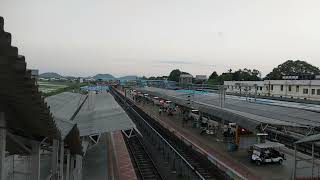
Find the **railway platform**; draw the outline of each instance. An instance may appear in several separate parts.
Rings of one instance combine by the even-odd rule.
[[[112,132],[104,133],[97,144],[89,149],[86,153],[83,164],[84,165],[83,170],[83,179],[98,180],[104,179],[107,180],[137,180],[137,175],[136,177],[134,166],[133,168],[132,162],[122,135],[121,131],[116,131]]]
[[[122,134],[121,131],[117,131],[113,132],[110,132],[110,134],[108,134],[108,143],[109,147],[108,150],[109,163],[108,168],[111,173],[109,176],[110,179],[129,180],[137,180],[137,177],[127,148]]]
[[[175,132],[176,135],[181,137],[194,146],[195,146],[200,150],[208,154],[208,157],[213,156],[225,164],[229,167],[233,169],[247,179],[291,179],[292,177],[294,161],[293,155],[293,151],[286,148],[282,150],[286,155],[286,161],[284,161],[282,165],[274,164],[258,166],[250,162],[247,150],[240,150],[233,152],[228,152],[227,148],[227,144],[219,141],[217,137],[213,135],[200,135],[200,129],[193,128],[191,124],[182,125],[182,117],[178,115],[169,116],[165,113],[159,115],[158,111],[158,107],[151,104],[143,103],[144,102],[139,103],[135,102],[135,104],[145,112],[171,131]],[[310,169],[303,169],[305,170],[300,170],[298,174],[302,177],[310,175]],[[311,166],[309,161],[300,162],[300,166],[305,167]],[[310,158],[298,152],[298,156],[301,160]],[[314,173],[319,175],[319,161],[316,165]]]

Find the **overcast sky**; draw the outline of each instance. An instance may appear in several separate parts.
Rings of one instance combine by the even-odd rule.
[[[67,75],[85,76],[100,73],[110,73],[116,76],[129,75],[168,75],[172,69],[177,68],[189,72],[194,75],[203,74],[209,75],[214,70],[221,74],[229,69],[254,68],[261,70],[264,76],[274,67],[288,59],[298,59],[306,61],[320,67],[320,0],[170,0],[0,0],[0,16],[5,17],[5,30],[13,34],[13,45],[18,47],[20,54],[25,55],[29,68],[36,68],[43,72],[52,71]]]

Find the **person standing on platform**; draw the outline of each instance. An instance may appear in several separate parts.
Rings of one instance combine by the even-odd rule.
[[[161,106],[159,109],[159,115],[161,115],[162,111]]]

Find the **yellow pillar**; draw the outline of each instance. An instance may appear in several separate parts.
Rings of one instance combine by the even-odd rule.
[[[238,147],[240,143],[240,130],[239,125],[236,125],[235,139],[235,143]]]

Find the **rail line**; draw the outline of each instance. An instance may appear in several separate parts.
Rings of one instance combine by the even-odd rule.
[[[134,166],[136,171],[138,175],[138,179],[141,180],[163,180],[152,159],[145,148],[141,140],[141,137],[136,133],[135,132],[136,135],[129,138],[128,137],[124,135],[125,142],[129,150],[130,155],[134,162]]]
[[[214,174],[211,173],[217,171],[217,169],[213,170],[215,171],[210,171],[209,168],[210,167],[209,163],[204,161],[209,161],[205,158],[204,157],[203,159],[201,154],[193,151],[192,148],[191,148],[184,144],[181,140],[171,133],[168,129],[164,129],[162,125],[161,125],[140,109],[134,105],[133,108],[145,119],[150,123],[152,127],[156,129],[176,150],[187,160],[189,164],[193,167],[206,179],[214,179]]]

